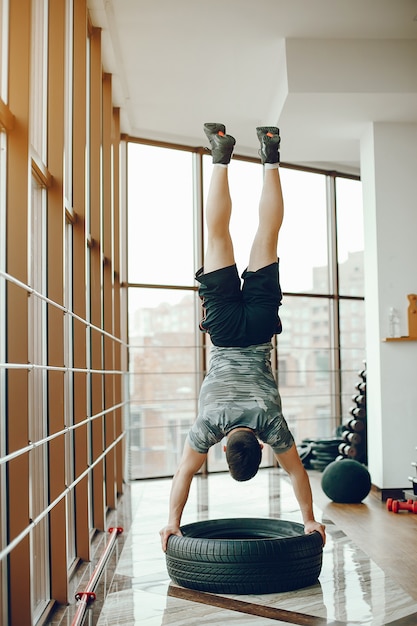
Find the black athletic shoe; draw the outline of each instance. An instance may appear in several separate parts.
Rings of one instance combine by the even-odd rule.
[[[279,129],[276,127],[257,127],[256,129],[257,135],[261,145],[261,148],[259,154],[261,158],[262,164],[269,163],[280,163],[280,152],[279,154],[280,140]]]
[[[225,134],[226,130],[224,124],[214,123],[204,123],[204,131],[211,145],[211,153],[213,160],[213,164],[229,164],[231,159],[235,143],[236,143],[234,137]]]

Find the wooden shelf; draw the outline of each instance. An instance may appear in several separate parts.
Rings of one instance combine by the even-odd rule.
[[[385,342],[400,342],[409,341],[407,342],[413,341],[417,341],[417,337],[402,336],[400,337],[388,337],[382,340]]]

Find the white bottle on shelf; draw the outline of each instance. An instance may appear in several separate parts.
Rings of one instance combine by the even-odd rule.
[[[397,338],[401,336],[400,333],[400,321],[398,312],[396,308],[390,306],[389,313],[389,337],[393,338]]]

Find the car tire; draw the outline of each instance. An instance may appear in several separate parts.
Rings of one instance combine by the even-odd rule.
[[[173,582],[183,587],[212,593],[233,594],[262,594],[289,591],[316,584],[321,571],[323,544],[321,534],[316,532],[306,535],[302,524],[278,519],[248,518],[238,518],[202,521],[186,525],[181,527],[182,536],[171,535],[168,540],[166,555],[166,564],[169,575]]]

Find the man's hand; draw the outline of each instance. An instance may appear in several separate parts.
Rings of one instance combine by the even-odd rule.
[[[179,527],[174,525],[167,525],[167,526],[160,530],[160,533],[162,549],[165,553],[167,548],[167,544],[169,536],[173,535],[182,536],[182,534]]]
[[[317,531],[321,534],[323,542],[323,547],[325,546],[326,540],[325,525],[322,524],[314,520],[307,521],[304,526],[305,534],[311,534],[312,532]]]

